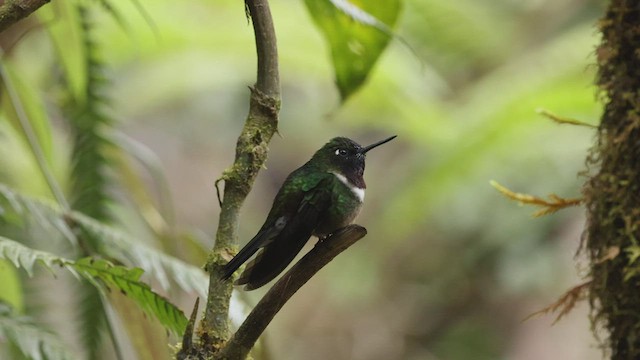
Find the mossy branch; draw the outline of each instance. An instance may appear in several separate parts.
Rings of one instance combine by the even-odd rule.
[[[538,217],[557,212],[557,211],[568,207],[577,206],[581,204],[583,200],[582,198],[562,198],[555,194],[548,195],[549,200],[527,194],[514,192],[501,185],[495,181],[493,179],[490,184],[509,199],[517,201],[522,204],[526,204],[541,207],[543,208],[533,213],[533,217]]]
[[[240,209],[267,157],[268,144],[277,129],[280,104],[280,91],[276,37],[268,2],[267,0],[246,0],[245,5],[253,24],[258,59],[256,84],[251,90],[249,113],[236,145],[236,152],[234,164],[224,172],[221,178],[224,182],[224,192],[215,243],[206,265],[206,269],[210,275],[210,282],[207,302],[203,319],[198,332],[204,352],[213,354],[229,336],[228,313],[232,286],[231,282],[219,282],[222,267],[231,257],[237,244],[237,233]]]
[[[214,358],[219,359],[244,359],[260,336],[274,317],[289,299],[314,275],[340,253],[365,236],[367,232],[364,227],[354,224],[343,228],[321,241],[276,282],[254,308],[234,335],[225,346]]]
[[[42,6],[51,1],[49,0],[5,0],[3,4],[0,7],[0,32],[2,32],[15,23],[31,14]]]

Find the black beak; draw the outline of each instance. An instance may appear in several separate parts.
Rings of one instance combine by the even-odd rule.
[[[397,137],[397,134],[386,139],[379,141],[375,143],[362,148],[359,152],[360,154],[364,154],[370,150],[374,148],[384,144],[392,140]]]

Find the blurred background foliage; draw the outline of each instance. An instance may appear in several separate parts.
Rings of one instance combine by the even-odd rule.
[[[578,249],[584,220],[582,209],[572,209],[539,219],[530,218],[531,209],[515,207],[488,185],[492,178],[514,190],[540,195],[580,196],[586,154],[594,138],[592,129],[553,123],[535,113],[538,107],[595,124],[601,111],[593,81],[595,71],[593,53],[598,37],[595,25],[604,7],[595,0],[458,0],[454,1],[404,0],[395,28],[397,36],[380,58],[364,87],[340,107],[340,92],[336,90],[329,49],[301,1],[271,1],[278,38],[282,87],[281,136],[272,140],[267,168],[261,173],[243,211],[240,231],[242,244],[260,227],[282,180],[330,138],[341,134],[364,144],[395,133],[399,139],[369,156],[366,177],[368,188],[366,204],[357,222],[369,229],[369,235],[323,270],[290,301],[265,335],[262,347],[273,359],[598,359],[601,355],[590,333],[587,307],[580,307],[553,327],[551,315],[521,322],[526,316],[553,301],[583,275]],[[142,13],[135,2],[87,2],[90,22],[83,24],[70,2],[55,1],[2,35],[3,67],[18,90],[42,146],[43,158],[67,196],[100,219],[125,230],[135,238],[197,267],[203,264],[216,228],[219,209],[213,182],[232,161],[236,141],[248,108],[248,88],[256,78],[253,32],[239,1],[141,1]],[[105,336],[101,327],[87,340],[87,326],[97,321],[90,310],[97,300],[63,275],[53,280],[47,273],[29,280],[0,262],[1,299],[57,331],[73,353],[112,359],[113,348],[95,339]],[[16,118],[7,107],[7,92],[3,90],[0,142],[0,181],[29,196],[54,199],[26,141],[11,121]],[[142,347],[155,359],[167,357],[168,351],[162,331],[119,298],[114,334],[128,355]],[[80,160],[72,156],[83,121],[78,119],[76,132],[63,118],[81,119],[87,113],[103,121],[91,130],[107,150],[98,158]],[[93,169],[87,189],[99,189],[98,202],[78,203],[78,168],[86,160],[81,169]],[[35,228],[28,237],[33,246],[64,254],[64,241],[51,239],[51,233]],[[195,286],[161,287],[183,309],[189,309],[196,295]],[[252,306],[265,290],[240,294],[243,301]],[[0,234],[17,237],[14,227],[0,221]],[[90,80],[98,84],[97,102],[85,91]],[[84,61],[87,41],[94,47],[94,63]],[[89,240],[93,252],[119,258]],[[162,277],[151,271],[154,288],[162,284]],[[0,352],[19,356],[0,342]]]

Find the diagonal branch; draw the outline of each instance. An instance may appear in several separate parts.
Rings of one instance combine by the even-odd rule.
[[[5,0],[3,4],[0,7],[0,32],[2,32],[15,23],[31,14],[42,6],[48,3],[51,0]]]
[[[219,281],[222,268],[231,258],[237,244],[237,233],[240,209],[253,184],[256,177],[266,160],[269,142],[277,129],[280,100],[280,91],[276,39],[273,23],[267,0],[246,0],[245,5],[253,23],[258,60],[256,85],[251,90],[250,109],[242,131],[238,139],[234,164],[224,172],[220,180],[224,180],[224,192],[215,243],[205,268],[210,274],[209,292],[203,320],[200,325],[199,334],[206,352],[214,353],[229,336],[228,321],[228,313],[232,287],[232,283]]]
[[[286,273],[276,282],[254,308],[234,335],[220,352],[216,355],[216,359],[244,359],[270,322],[287,301],[314,275],[340,253],[345,250],[367,234],[365,227],[353,224],[341,229],[324,240],[320,242],[302,258]]]

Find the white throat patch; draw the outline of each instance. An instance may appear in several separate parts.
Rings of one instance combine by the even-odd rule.
[[[360,201],[361,202],[365,201],[364,200],[365,194],[365,189],[357,187],[357,186],[349,182],[349,180],[343,175],[336,172],[332,172],[335,176],[353,192]]]

